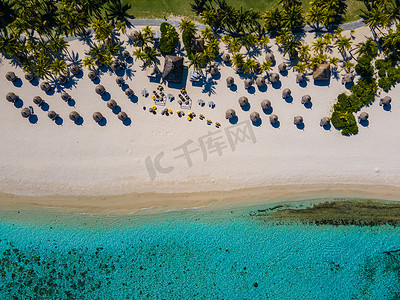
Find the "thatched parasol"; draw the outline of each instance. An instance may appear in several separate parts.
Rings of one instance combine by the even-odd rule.
[[[122,53],[122,57],[125,59],[127,59],[131,57],[130,52],[128,50],[124,50]]]
[[[250,79],[245,79],[244,84],[245,89],[249,89],[253,84],[253,81]]]
[[[55,120],[58,116],[58,114],[54,111],[50,111],[48,112],[48,116],[51,120]]]
[[[348,84],[353,82],[354,80],[354,75],[351,73],[347,73],[343,76],[342,81],[343,84]]]
[[[279,74],[275,73],[271,73],[269,76],[269,79],[271,83],[277,83],[279,80],[280,79]]]
[[[265,57],[266,62],[267,61],[271,61],[273,64],[275,61],[275,56],[271,53],[267,53]]]
[[[279,71],[279,72],[283,73],[283,72],[287,71],[287,65],[285,63],[281,63],[281,65],[280,63],[278,67]]]
[[[30,109],[26,107],[22,109],[21,112],[22,117],[27,118],[31,115]]]
[[[68,78],[64,75],[60,75],[58,78],[58,82],[61,84],[66,84],[68,82]]]
[[[63,92],[61,95],[61,98],[62,100],[67,102],[68,101],[72,98],[71,97],[67,92]]]
[[[221,59],[222,59],[224,63],[229,63],[230,61],[230,55],[228,53],[224,53],[221,57]]]
[[[47,81],[45,82],[44,82],[40,84],[40,88],[45,92],[49,92],[51,88],[51,86]]]
[[[80,66],[76,64],[72,64],[70,68],[70,70],[71,74],[76,75],[78,75],[81,71],[81,70]]]
[[[239,98],[239,103],[241,107],[247,106],[249,104],[248,99],[247,97],[243,96]]]
[[[116,72],[120,67],[118,62],[117,61],[113,61],[110,66],[113,71]]]
[[[233,77],[229,77],[226,79],[227,85],[228,87],[232,86],[234,83],[234,78]]]
[[[325,126],[329,125],[330,121],[330,118],[328,117],[323,117],[321,120],[320,124],[322,125],[320,126]]]
[[[259,87],[263,87],[265,84],[265,78],[263,77],[257,77],[256,81],[256,85]]]
[[[260,116],[258,112],[252,112],[250,115],[250,120],[253,122],[257,122],[260,118]]]
[[[114,99],[110,99],[107,103],[107,107],[113,110],[114,109],[117,107],[117,104],[115,100]]]
[[[366,121],[367,120],[369,116],[368,113],[364,112],[362,112],[359,117],[359,120],[362,121]]]
[[[33,99],[33,103],[39,106],[42,104],[43,104],[44,101],[43,100],[40,96],[35,96]]]
[[[117,77],[116,80],[117,85],[122,86],[125,84],[125,80],[121,77]]]
[[[278,116],[274,114],[270,115],[269,119],[271,124],[276,123],[278,120]]]
[[[236,116],[236,112],[232,109],[228,109],[226,112],[226,119],[231,119],[235,117]]]
[[[29,81],[29,82],[33,81],[34,77],[35,77],[33,73],[31,72],[27,72],[25,75],[25,79]]]
[[[97,122],[99,122],[103,119],[103,115],[99,112],[95,112],[93,115],[93,119]]]
[[[135,42],[137,39],[138,34],[139,36],[139,32],[137,31],[133,31],[129,36],[128,34],[129,39],[133,42]]]
[[[122,121],[126,120],[128,117],[126,113],[122,111],[118,113],[118,119]]]
[[[215,66],[211,66],[209,71],[212,76],[214,76],[218,74],[219,72],[218,67],[214,65]]]
[[[106,91],[103,85],[97,85],[95,88],[95,92],[100,95],[103,95]]]
[[[10,71],[8,72],[7,72],[5,76],[8,81],[15,82],[17,78],[17,77],[14,72]]]
[[[311,102],[311,96],[307,94],[307,95],[302,96],[301,102],[302,104],[306,104],[310,102]]]
[[[313,72],[313,79],[316,80],[329,80],[330,76],[330,64],[320,64]]]
[[[294,117],[294,124],[297,125],[301,125],[303,123],[303,119],[302,116],[298,116]]]
[[[134,95],[134,91],[130,88],[126,89],[125,92],[126,96],[131,97]]]
[[[296,83],[299,83],[305,81],[305,77],[304,73],[297,73],[296,78]]]
[[[72,111],[69,115],[70,120],[74,121],[74,122],[78,120],[80,117],[79,113],[75,111]]]
[[[285,88],[282,92],[282,96],[283,98],[287,98],[291,96],[291,90],[289,88]]]
[[[18,97],[15,93],[11,92],[10,92],[6,94],[6,100],[10,102],[14,102],[17,101]]]
[[[268,100],[264,100],[261,102],[261,106],[263,110],[267,110],[271,108],[271,102]]]
[[[88,74],[89,79],[93,81],[97,79],[97,75],[94,71],[90,71]]]
[[[382,99],[381,99],[380,103],[381,105],[383,104],[385,106],[390,104],[392,100],[390,96],[386,96]]]

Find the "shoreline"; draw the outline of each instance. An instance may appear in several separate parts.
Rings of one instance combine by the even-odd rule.
[[[319,199],[349,199],[353,198],[362,199],[370,199],[396,201],[400,201],[400,186],[340,184],[303,184],[301,185],[281,185],[239,189],[224,191],[216,191],[185,193],[136,193],[108,196],[71,196],[62,195],[36,196],[24,196],[0,193],[0,209],[9,211],[28,210],[50,210],[54,212],[108,215],[128,215],[155,214],[181,210],[196,209],[204,211],[223,209],[249,207],[258,205]]]

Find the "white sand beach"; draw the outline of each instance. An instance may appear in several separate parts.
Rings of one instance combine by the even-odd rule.
[[[72,107],[61,99],[59,89],[48,95],[25,79],[22,70],[11,65],[9,60],[1,57],[0,74],[0,192],[4,194],[0,203],[30,202],[40,205],[81,209],[91,211],[120,209],[133,210],[148,207],[173,207],[171,199],[181,194],[178,207],[191,207],[208,205],[213,198],[190,198],[187,193],[222,192],[253,188],[264,189],[268,193],[240,193],[242,199],[269,194],[279,196],[286,195],[282,191],[289,186],[290,194],[329,190],[332,195],[346,196],[345,189],[365,197],[374,196],[374,187],[380,186],[378,197],[396,199],[400,194],[400,157],[397,152],[400,146],[399,87],[392,89],[388,94],[393,99],[390,111],[385,111],[379,104],[379,97],[385,97],[386,93],[380,94],[372,105],[361,110],[369,113],[369,126],[360,126],[358,135],[347,137],[334,128],[326,130],[319,125],[322,117],[330,116],[332,107],[338,94],[347,90],[339,78],[332,77],[328,85],[315,85],[311,74],[305,87],[295,81],[296,72],[290,67],[287,76],[281,76],[281,88],[275,88],[269,83],[264,91],[255,86],[250,92],[244,89],[244,81],[231,67],[220,64],[220,77],[213,78],[207,73],[205,86],[195,86],[184,76],[183,84],[193,101],[191,109],[181,109],[186,113],[193,111],[197,116],[190,123],[185,117],[177,117],[179,87],[162,83],[166,94],[174,94],[175,100],[166,104],[174,113],[169,116],[159,114],[164,107],[159,105],[156,116],[146,110],[154,104],[153,99],[140,95],[144,87],[150,92],[158,87],[158,83],[149,82],[138,61],[128,67],[132,72],[123,76],[136,95],[131,101],[116,83],[114,73],[106,72],[100,76],[100,83],[131,119],[131,124],[125,126],[95,92],[95,85],[87,76],[88,70],[84,68],[82,78],[73,77],[73,86],[65,88],[76,103]],[[47,112],[33,104],[32,98],[37,95],[42,97],[52,110],[57,111],[63,123],[58,125],[47,117]],[[273,112],[279,117],[280,127],[274,128],[269,121],[269,115],[262,111],[260,104],[266,98],[272,102]],[[70,42],[71,54],[83,59],[87,47],[78,39]],[[30,105],[34,107],[38,122],[32,124],[21,116],[21,109]],[[20,109],[5,100],[5,95],[11,91],[18,95],[24,104]],[[280,62],[289,62],[278,51],[275,41],[271,41],[271,50],[276,58],[275,73]],[[22,87],[17,87],[5,79],[6,72],[11,70],[22,80]],[[364,40],[370,31],[366,27],[356,29],[353,45]],[[225,118],[225,111],[233,107],[238,117],[238,124],[232,125]],[[84,121],[82,125],[76,125],[67,117],[72,110],[79,112]],[[92,120],[92,113],[100,111],[107,121],[104,127]],[[245,95],[250,101],[250,109],[246,112],[239,107],[238,98]],[[254,127],[249,118],[252,111],[259,112],[262,124]],[[293,100],[289,103],[281,97],[283,88],[291,88]],[[305,93],[312,97],[312,108],[306,108],[300,101]],[[304,129],[298,129],[293,123],[293,118],[298,115],[304,118]],[[229,89],[225,83],[228,76],[233,76],[238,89]],[[173,193],[173,197],[163,197],[158,194],[141,198],[142,193]],[[125,205],[113,200],[113,196],[130,194],[136,197],[123,196]],[[201,113],[213,122],[210,126],[198,117]],[[183,155],[183,144],[188,147],[190,162]],[[94,195],[96,200],[85,206],[85,198]],[[207,105],[200,107],[196,102],[202,98]],[[305,38],[310,43],[315,35],[311,33]],[[215,108],[208,107],[209,100],[215,102]],[[35,199],[19,196],[41,196]],[[222,123],[219,129],[214,126],[216,122]],[[228,193],[222,198],[228,198],[233,195]],[[259,59],[266,55],[263,49]],[[82,196],[79,202],[73,196]],[[335,195],[335,185],[340,187]],[[48,202],[44,196],[52,196]],[[134,48],[128,45],[130,53]],[[161,58],[160,70],[164,64]]]

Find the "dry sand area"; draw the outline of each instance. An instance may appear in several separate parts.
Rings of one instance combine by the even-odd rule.
[[[49,94],[24,79],[22,70],[11,65],[9,60],[2,58],[0,69],[0,190],[3,204],[21,203],[76,208],[97,211],[102,208],[112,211],[114,205],[119,210],[133,210],[148,207],[186,207],[208,205],[213,197],[206,193],[200,198],[200,192],[226,193],[219,198],[232,198],[235,190],[240,190],[241,202],[270,194],[270,198],[305,193],[309,191],[329,191],[328,195],[355,195],[375,197],[374,190],[379,190],[379,197],[397,199],[400,174],[400,134],[398,86],[387,94],[393,98],[390,112],[379,106],[379,98],[387,95],[383,92],[372,105],[362,110],[369,113],[369,126],[359,126],[359,133],[348,138],[335,129],[325,130],[319,124],[322,117],[329,116],[337,95],[347,90],[339,78],[332,77],[328,84],[316,85],[309,75],[307,85],[296,84],[294,69],[290,68],[287,75],[281,76],[281,88],[268,83],[266,88],[261,90],[256,86],[249,91],[245,90],[243,80],[231,67],[220,63],[220,75],[213,79],[208,73],[204,86],[193,86],[185,75],[181,86],[163,83],[165,94],[172,93],[176,99],[165,104],[175,113],[166,117],[159,113],[165,107],[160,105],[155,116],[142,108],[153,106],[153,100],[142,96],[141,91],[144,87],[151,93],[159,84],[150,82],[138,61],[129,66],[130,71],[123,77],[136,96],[129,99],[115,81],[116,75],[109,71],[101,72],[100,81],[109,94],[103,98],[95,93],[95,84],[87,78],[88,70],[84,69],[81,78],[73,77],[71,85],[64,88],[58,86]],[[177,101],[179,88],[184,84],[192,101],[192,109],[181,109],[187,113],[193,111],[198,115],[190,123],[185,117],[179,118],[176,113],[179,108]],[[20,96],[24,107],[33,105],[37,119],[34,124],[20,115],[21,110],[5,100],[5,95],[11,91]],[[131,119],[131,124],[123,124],[105,104],[108,97],[114,98]],[[47,117],[47,112],[33,104],[32,97],[40,95],[61,118],[57,124]],[[262,110],[260,104],[263,99],[269,99],[280,122],[278,129],[271,126],[268,117]],[[81,41],[75,40],[70,43],[70,53],[82,60],[87,47]],[[16,86],[5,80],[5,72],[13,70],[22,80],[22,86]],[[225,110],[232,107],[238,115],[238,123],[233,125],[225,118]],[[72,110],[78,111],[84,119],[82,125],[76,125],[67,117]],[[363,40],[370,34],[367,28],[356,29],[354,44]],[[274,72],[280,62],[286,62],[272,40],[271,49],[277,60]],[[92,119],[92,113],[100,111],[106,119],[106,124],[101,126]],[[250,109],[244,112],[237,101],[241,96],[249,97]],[[261,124],[253,125],[248,118],[253,111],[260,112]],[[300,101],[304,94],[312,96],[312,108],[306,108]],[[59,95],[64,89],[71,95],[75,103],[65,103]],[[293,118],[298,115],[304,117],[304,128],[300,129],[293,124]],[[288,101],[282,98],[282,90],[287,87],[291,89],[293,98]],[[235,78],[236,88],[228,89],[225,81],[229,75]],[[213,121],[212,126],[197,117],[201,114]],[[315,34],[308,34],[305,41],[312,42]],[[200,107],[196,102],[202,98],[207,105]],[[132,195],[122,196],[122,203],[115,200],[117,195]],[[209,100],[215,102],[215,108],[208,107]],[[215,122],[221,122],[221,128],[215,128]],[[171,196],[163,196],[154,193],[166,193]],[[266,55],[262,50],[259,60]],[[256,188],[260,193],[249,192]],[[41,196],[36,199],[24,196]],[[196,193],[194,198],[186,193]],[[133,46],[126,45],[130,52]],[[92,195],[96,201],[88,200]],[[340,187],[335,194],[335,186]]]

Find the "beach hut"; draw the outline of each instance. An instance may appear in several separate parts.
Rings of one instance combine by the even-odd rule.
[[[354,75],[351,73],[347,73],[343,76],[342,80],[342,84],[348,84],[353,82],[354,80]]]
[[[306,80],[305,75],[304,73],[297,73],[296,76],[296,83],[300,83]]]
[[[126,89],[125,92],[126,96],[131,97],[134,95],[134,91],[130,88]]]
[[[107,107],[113,110],[114,109],[117,107],[117,104],[115,100],[113,99],[109,99],[111,100],[107,101]]]
[[[31,112],[29,108],[27,107],[26,107],[22,109],[21,112],[22,117],[27,118],[31,115]]]
[[[181,57],[170,55],[165,56],[165,60],[163,72],[162,79],[172,83],[181,83],[184,70],[184,63],[183,65],[184,60],[183,57]]]
[[[122,111],[118,113],[118,119],[122,121],[126,120],[128,117],[126,113]]]
[[[210,67],[209,72],[211,75],[212,76],[214,76],[218,74],[219,72],[218,67],[215,65],[214,65]]]
[[[294,124],[297,125],[301,125],[303,123],[303,119],[302,116],[298,116],[294,117]]]
[[[78,75],[81,71],[81,70],[80,66],[76,64],[73,64],[71,65],[69,71],[70,69],[71,74],[76,75]]]
[[[226,112],[226,119],[231,119],[235,117],[236,115],[236,114],[235,110],[231,109],[228,109]]]
[[[106,91],[103,85],[97,85],[95,88],[95,92],[99,95],[103,95]]]
[[[361,113],[358,118],[359,120],[359,122],[367,121],[369,116],[368,113],[364,112],[361,112]]]
[[[45,92],[49,92],[51,88],[50,84],[46,81],[47,82],[43,82],[40,84],[40,88]]]
[[[390,104],[392,100],[390,96],[385,96],[385,97],[381,99],[379,105],[384,106],[386,106]]]
[[[124,50],[121,55],[122,55],[123,58],[126,59],[130,58],[131,56],[129,51],[128,50]]]
[[[258,112],[252,112],[250,115],[250,120],[253,122],[257,122],[260,118],[260,116]]]
[[[303,105],[307,104],[311,102],[311,96],[307,94],[307,95],[302,96],[301,102]]]
[[[71,97],[67,92],[63,92],[61,95],[61,99],[66,102],[70,100],[71,98]]]
[[[17,79],[17,77],[14,72],[10,71],[8,72],[7,72],[5,76],[7,80],[11,82],[15,82]]]
[[[250,79],[245,79],[244,84],[245,89],[249,89],[253,84],[253,81]]]
[[[90,71],[88,74],[88,78],[93,81],[97,79],[98,78],[97,74],[93,71]]]
[[[125,80],[121,77],[117,77],[116,80],[117,85],[119,86],[123,86],[125,84]]]
[[[291,90],[289,88],[285,88],[282,92],[282,96],[283,98],[287,98],[291,96]]]
[[[328,126],[330,123],[330,118],[328,117],[324,117],[321,119],[320,126]]]
[[[53,120],[57,119],[58,115],[55,111],[49,111],[48,113],[48,117],[52,120]]]
[[[67,83],[68,82],[68,78],[64,75],[60,75],[58,78],[58,82],[63,85]]]
[[[13,103],[17,101],[18,97],[15,93],[11,92],[10,92],[6,94],[6,99],[8,102],[12,102]]]
[[[79,120],[80,116],[78,112],[74,111],[73,111],[71,112],[70,112],[69,116],[70,120],[74,121],[74,122],[78,120]]]
[[[282,64],[279,64],[278,68],[280,73],[286,72],[287,70],[287,65],[284,63],[280,63]]]
[[[273,124],[277,122],[278,122],[278,116],[274,114],[273,114],[271,115],[270,115],[269,119],[271,124]]]
[[[261,103],[261,107],[265,112],[265,110],[269,110],[271,107],[272,106],[270,101],[268,100],[263,100]]]
[[[44,102],[44,101],[40,96],[37,96],[33,97],[33,103],[39,106],[41,106]]]
[[[265,78],[260,76],[261,77],[257,77],[256,81],[256,85],[259,87],[261,87],[265,86]]]
[[[321,64],[314,70],[313,75],[313,79],[316,80],[329,80],[330,78],[330,64]]]
[[[224,53],[221,57],[222,61],[226,64],[230,62],[230,55],[228,53]]]
[[[226,79],[227,87],[231,87],[234,83],[234,78],[233,77],[229,77]]]
[[[269,81],[273,84],[278,82],[280,78],[279,75],[280,74],[275,73],[271,73],[269,76]]]
[[[33,73],[32,72],[29,72],[25,73],[25,79],[29,81],[29,82],[33,81],[34,77],[35,77]]]
[[[100,122],[103,118],[103,115],[99,112],[95,112],[92,117],[93,117],[93,118],[96,122]]]
[[[273,62],[271,63],[275,63],[275,56],[271,53],[267,53],[265,56],[265,60],[268,61]]]
[[[248,99],[247,97],[243,96],[239,98],[239,105],[242,107],[247,106],[249,104]]]

